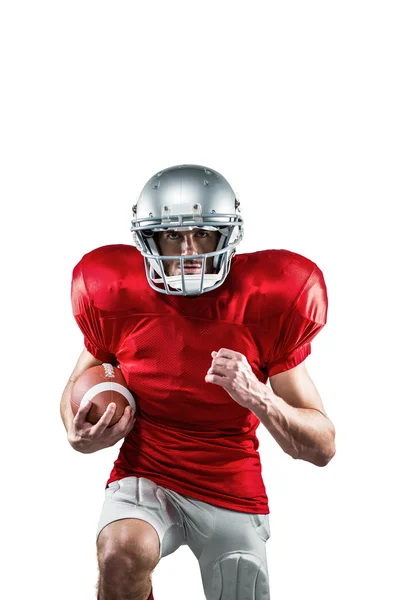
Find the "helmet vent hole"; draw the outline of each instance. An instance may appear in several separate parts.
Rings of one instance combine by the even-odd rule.
[[[208,187],[209,185],[210,187],[210,184],[208,180],[204,180],[204,186]]]

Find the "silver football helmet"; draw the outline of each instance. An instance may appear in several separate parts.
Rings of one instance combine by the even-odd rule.
[[[243,221],[239,209],[239,202],[227,180],[219,173],[206,167],[197,165],[178,165],[159,172],[146,183],[133,210],[133,218],[131,224],[135,245],[144,257],[147,279],[152,288],[162,293],[176,295],[198,295],[219,287],[226,279],[236,247],[243,238]],[[171,230],[176,231],[192,230],[199,228],[220,231],[219,241],[215,251],[202,254],[169,256],[161,255],[154,236],[155,232]],[[167,276],[164,263],[167,260],[180,261],[180,274],[175,276]],[[193,261],[194,256],[201,264],[201,274],[185,274],[185,261]],[[206,273],[207,258],[214,257],[212,262],[214,273]]]

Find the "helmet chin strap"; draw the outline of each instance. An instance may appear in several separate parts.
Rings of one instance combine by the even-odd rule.
[[[201,280],[201,275],[187,275],[183,274],[184,280],[185,288],[188,293],[196,293],[200,294]],[[182,279],[181,274],[176,276],[166,276],[166,281],[169,286],[175,289],[179,290],[183,290]],[[205,274],[203,280],[203,289],[206,289],[214,285],[221,277],[220,273],[216,274]],[[153,278],[152,279],[154,283],[164,283],[164,280],[161,278],[157,279]]]

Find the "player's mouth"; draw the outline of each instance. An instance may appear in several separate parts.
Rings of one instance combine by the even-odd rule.
[[[185,264],[184,267],[184,273],[187,274],[200,274],[202,270],[202,266],[198,264],[191,264],[189,265]],[[181,274],[180,264],[178,267],[177,265],[177,274]]]

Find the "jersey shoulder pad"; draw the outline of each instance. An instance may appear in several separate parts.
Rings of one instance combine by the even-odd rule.
[[[242,279],[244,278],[247,289],[257,290],[258,294],[265,296],[269,314],[283,313],[290,307],[314,270],[319,268],[313,261],[297,253],[284,249],[269,249],[261,251],[235,256],[241,264]]]
[[[135,247],[121,244],[103,246],[95,249],[84,255],[73,270],[72,281],[72,298],[74,314],[79,310],[83,299],[95,305],[98,309],[107,311],[122,310],[132,306],[132,297],[140,287],[147,284],[142,256]]]

